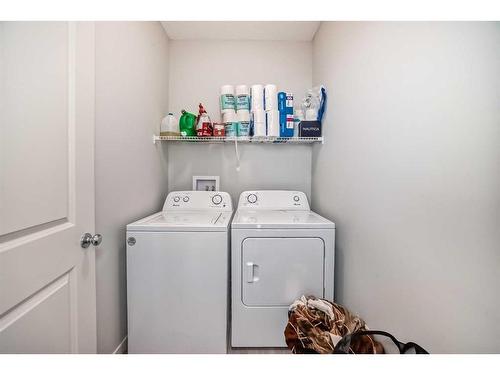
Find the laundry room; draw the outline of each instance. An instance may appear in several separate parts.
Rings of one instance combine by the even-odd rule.
[[[160,16],[152,20],[120,21],[58,19],[0,20],[0,362],[3,354],[124,354],[123,359],[139,354],[224,354],[224,358],[302,357],[297,354],[471,354],[500,354],[500,110],[500,21],[490,20],[363,20],[326,20],[322,17],[287,20],[230,20]]]

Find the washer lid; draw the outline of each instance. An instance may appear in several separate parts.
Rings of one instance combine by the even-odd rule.
[[[126,226],[128,231],[190,231],[227,231],[232,212],[215,212],[211,210],[201,210],[199,211],[168,211],[160,212],[130,224]]]
[[[242,228],[265,229],[299,229],[304,228],[308,229],[327,228],[335,228],[335,224],[319,215],[311,211],[265,210],[251,210],[246,209],[237,211],[232,222],[231,227],[235,229]]]

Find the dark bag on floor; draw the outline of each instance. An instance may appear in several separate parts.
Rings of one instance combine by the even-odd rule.
[[[362,354],[429,354],[427,351],[417,344],[412,342],[404,343],[399,342],[394,336],[384,331],[372,330],[361,330],[350,334],[345,335],[335,346],[333,353],[336,354],[351,354],[355,353]]]

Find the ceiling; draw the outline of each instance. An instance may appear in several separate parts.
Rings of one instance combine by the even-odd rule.
[[[319,21],[161,21],[162,25],[170,39],[177,40],[263,40],[288,41],[311,41],[316,33],[320,23]]]

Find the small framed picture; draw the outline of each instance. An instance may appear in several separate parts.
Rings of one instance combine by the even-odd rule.
[[[193,176],[193,187],[192,189],[196,191],[219,191],[219,180],[220,182],[219,176]]]

